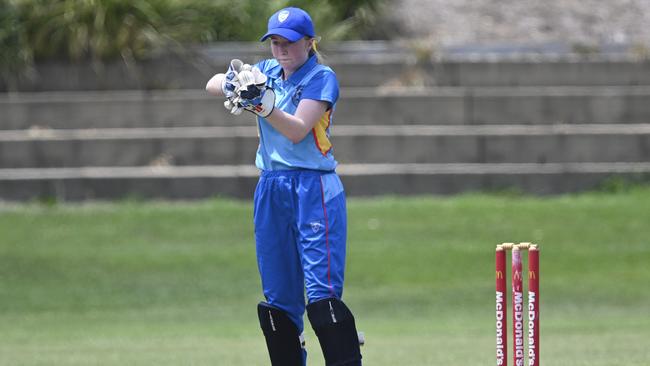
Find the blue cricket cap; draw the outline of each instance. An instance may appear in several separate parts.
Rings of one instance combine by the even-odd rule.
[[[311,18],[307,12],[299,8],[293,7],[288,7],[278,11],[269,18],[268,23],[268,31],[259,41],[263,41],[273,35],[282,36],[291,42],[295,42],[306,36],[311,37],[315,36],[314,26]]]

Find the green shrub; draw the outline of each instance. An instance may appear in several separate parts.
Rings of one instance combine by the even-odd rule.
[[[300,6],[312,14],[318,32],[325,40],[358,39],[369,33],[377,19],[385,0],[368,0],[346,1],[342,0],[306,1],[272,0],[268,1],[248,0],[233,1],[229,0],[0,0],[0,45],[2,53],[0,60],[0,77],[4,78],[17,70],[29,66],[33,60],[50,60],[54,59],[72,61],[86,60],[101,61],[117,59],[128,61],[144,58],[154,51],[165,48],[219,41],[255,41],[265,32],[268,17],[283,6]]]
[[[125,0],[20,0],[18,6],[20,21],[24,23],[26,39],[33,51],[36,59],[46,59],[59,58],[74,60],[89,58],[96,59],[110,59],[120,56],[124,58],[135,58],[144,56],[146,52],[164,43],[165,35],[159,31],[160,25],[163,21],[161,14],[167,1]]]
[[[31,64],[32,55],[30,47],[26,47],[21,23],[18,20],[18,13],[14,3],[8,0],[0,0],[0,80],[9,80],[13,74],[22,70],[25,65]]]

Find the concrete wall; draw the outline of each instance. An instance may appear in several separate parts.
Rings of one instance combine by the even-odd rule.
[[[570,54],[527,54],[477,55],[469,53],[454,54],[452,50],[445,50],[427,55],[426,51],[404,43],[372,42],[348,42],[324,46],[325,62],[337,71],[342,87],[378,86],[387,83],[404,83],[433,86],[559,86],[650,85],[650,61],[628,54],[580,55]],[[29,76],[17,77],[9,83],[0,79],[0,91],[115,90],[201,89],[213,74],[224,71],[232,57],[252,63],[271,56],[264,44],[225,43],[189,49],[182,53],[163,54],[132,64],[119,61],[100,63],[81,62],[74,64],[59,62],[38,63]]]
[[[581,60],[569,57],[546,59],[438,59],[434,62],[421,62],[408,48],[389,47],[384,43],[347,44],[332,48],[329,59],[343,85],[331,132],[340,173],[349,195],[449,193],[513,188],[538,194],[564,193],[593,188],[613,176],[644,180],[650,176],[650,64],[622,57]],[[88,65],[39,65],[41,78],[20,84],[21,92],[0,93],[0,199],[25,200],[53,197],[64,200],[109,199],[124,197],[191,199],[220,195],[251,198],[258,173],[253,164],[258,135],[252,116],[234,117],[202,89],[210,74],[222,70],[233,52],[252,60],[266,52],[259,46],[240,45],[229,49],[202,49],[193,61],[168,56],[134,66],[141,72],[135,78],[123,64],[107,65],[102,75]],[[422,77],[430,85],[410,86],[413,75]]]
[[[576,87],[561,86],[557,87],[465,87],[417,88],[343,88],[335,114],[335,123],[343,125],[414,125],[551,124],[565,123],[572,124],[643,123],[650,121],[650,86],[630,86]],[[234,126],[252,123],[252,118],[247,119],[232,116],[222,107],[222,101],[215,99],[202,90],[181,90],[177,91],[147,91],[59,92],[0,94],[0,109],[2,113],[0,129],[24,129],[36,126],[60,129],[215,126]]]

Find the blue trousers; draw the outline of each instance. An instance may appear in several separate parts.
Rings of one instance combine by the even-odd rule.
[[[305,292],[309,303],[325,298],[341,298],[343,289],[346,249],[347,223],[345,195],[341,181],[336,173],[307,170],[286,170],[282,171],[262,171],[256,190],[254,202],[254,218],[257,259],[264,295],[267,303],[286,312],[302,333],[304,328],[303,317],[305,310]]]

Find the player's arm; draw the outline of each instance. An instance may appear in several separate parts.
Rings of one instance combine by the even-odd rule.
[[[300,102],[294,115],[289,114],[279,109],[275,108],[266,119],[273,127],[294,143],[300,142],[314,127],[329,107],[329,103],[323,101],[307,99],[302,99]]]
[[[224,73],[219,73],[215,75],[207,82],[205,89],[206,87],[206,91],[213,95],[218,96],[225,96],[223,89],[223,86],[225,75]]]

